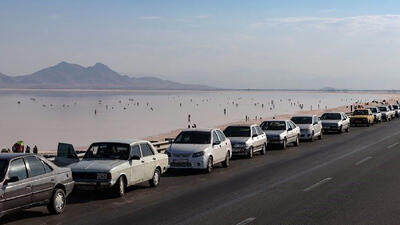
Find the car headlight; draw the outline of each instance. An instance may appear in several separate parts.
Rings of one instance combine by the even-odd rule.
[[[202,157],[204,155],[204,151],[200,151],[202,152],[197,152],[192,154],[192,156],[193,158],[198,157]]]
[[[104,180],[111,179],[111,174],[109,173],[97,173],[97,180]]]

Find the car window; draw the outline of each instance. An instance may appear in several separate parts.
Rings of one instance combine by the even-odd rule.
[[[34,156],[28,156],[30,157],[26,157],[26,161],[29,166],[30,170],[30,176],[32,177],[41,175],[46,173],[43,163],[38,159]]]
[[[141,152],[139,146],[140,145],[135,145],[131,147],[131,156],[137,156],[141,158],[142,157]]]
[[[215,131],[217,132],[219,138],[222,142],[226,140],[226,138],[223,132],[219,130]]]
[[[42,162],[44,166],[46,174],[47,173],[51,172],[53,170],[46,162],[42,161]]]
[[[18,160],[14,160],[11,162],[9,170],[8,175],[9,178],[14,177],[18,177],[19,180],[22,180],[27,178],[27,172],[25,164],[23,159],[16,159]]]
[[[154,153],[151,148],[148,144],[140,144],[140,147],[142,151],[143,157],[150,156],[150,155],[154,155]]]
[[[263,133],[262,129],[258,126],[256,126],[257,133],[260,135],[264,134]]]
[[[215,142],[219,141],[219,139],[215,131],[212,132],[213,139],[213,143],[217,143]]]
[[[293,129],[297,128],[296,127],[296,125],[292,122],[290,121],[288,122],[290,127]]]
[[[256,131],[255,127],[252,127],[251,129],[252,133],[252,137],[254,135],[258,135],[257,131]]]

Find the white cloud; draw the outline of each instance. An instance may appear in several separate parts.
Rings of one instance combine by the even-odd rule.
[[[159,16],[143,16],[138,18],[141,20],[158,20],[162,18]]]

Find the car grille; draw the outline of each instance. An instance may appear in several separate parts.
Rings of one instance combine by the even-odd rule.
[[[181,167],[186,168],[191,167],[191,163],[187,162],[172,162],[170,165],[173,167]]]
[[[72,175],[73,176],[73,180],[93,180],[97,179],[97,173],[80,172],[73,172]]]
[[[173,156],[176,157],[182,157],[186,158],[191,156],[193,154],[191,153],[185,153],[175,154],[174,152]]]

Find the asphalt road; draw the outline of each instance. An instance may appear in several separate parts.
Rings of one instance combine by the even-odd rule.
[[[97,192],[75,193],[69,197],[66,210],[63,215],[56,216],[48,215],[47,210],[43,207],[22,211],[2,217],[2,222],[9,224],[168,224],[216,224],[220,225],[269,224],[400,224],[400,119],[391,122],[379,124],[369,128],[364,127],[352,128],[349,133],[325,135],[323,140],[317,140],[313,143],[301,143],[299,147],[291,147],[286,150],[271,150],[264,156],[257,155],[252,159],[241,158],[232,160],[229,168],[216,168],[212,174],[204,174],[188,171],[168,173],[163,176],[159,187],[151,189],[147,183],[130,188],[125,197],[115,199],[106,194]]]

